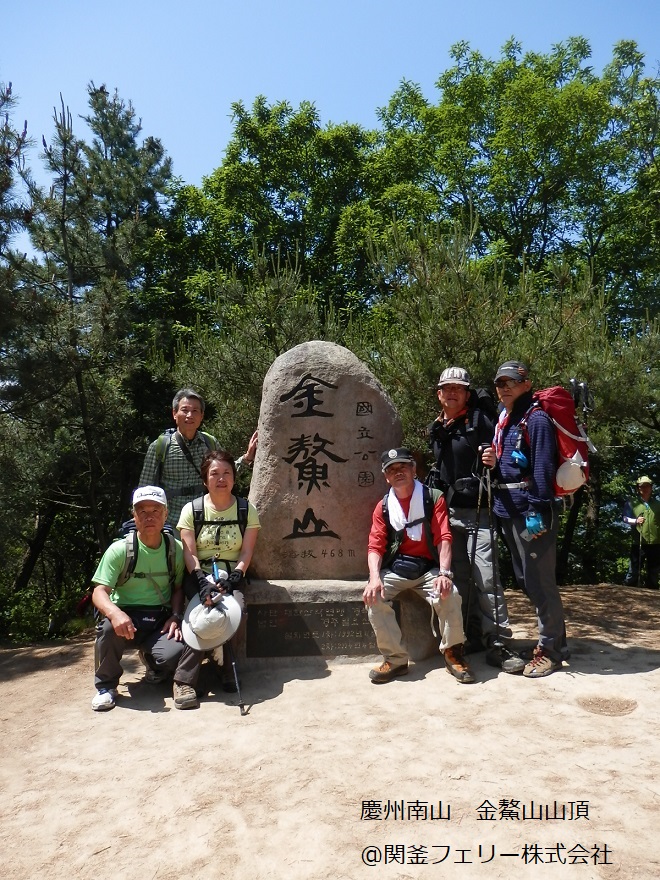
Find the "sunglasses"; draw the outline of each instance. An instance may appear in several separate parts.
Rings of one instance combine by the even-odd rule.
[[[523,379],[500,378],[500,379],[495,380],[494,384],[496,388],[501,389],[510,389],[524,381]]]

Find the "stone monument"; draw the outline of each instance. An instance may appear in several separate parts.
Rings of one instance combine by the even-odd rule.
[[[300,344],[276,359],[265,377],[259,421],[259,441],[249,498],[258,510],[262,527],[250,568],[251,576],[258,579],[317,580],[367,579],[367,542],[373,509],[387,488],[381,472],[380,457],[384,449],[401,445],[401,422],[386,391],[362,362],[348,349],[330,342],[314,341]]]

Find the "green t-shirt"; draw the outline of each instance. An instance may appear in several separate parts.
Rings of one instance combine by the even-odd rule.
[[[242,546],[242,536],[237,520],[237,502],[227,509],[222,511],[217,511],[212,508],[208,499],[208,494],[204,497],[204,520],[219,524],[217,525],[203,525],[196,540],[197,556],[201,564],[210,561],[215,555],[230,562],[234,562],[238,560]],[[178,530],[185,529],[194,530],[195,526],[192,503],[187,503],[183,509],[177,525]],[[248,502],[248,515],[246,529],[261,528],[257,510],[252,504]],[[233,525],[219,526],[223,522],[233,522]]]
[[[120,607],[170,605],[171,594],[167,564],[165,539],[161,537],[161,546],[156,549],[146,547],[138,538],[138,551],[135,571],[121,587],[116,586],[117,581],[123,570],[126,557],[126,540],[123,538],[116,541],[105,551],[92,578],[92,583],[111,588],[110,600]],[[181,586],[184,574],[183,549],[181,542],[176,540],[176,555],[175,586]]]
[[[644,524],[635,526],[645,542],[649,544],[660,544],[660,502],[652,498],[648,503],[638,499],[632,503],[633,514],[635,518],[642,516],[644,517]]]

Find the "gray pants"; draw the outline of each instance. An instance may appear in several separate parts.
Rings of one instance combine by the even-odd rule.
[[[421,577],[413,580],[402,578],[387,568],[379,572],[385,588],[385,600],[380,599],[373,605],[368,607],[368,616],[376,637],[377,645],[385,660],[395,666],[407,664],[409,657],[402,643],[402,636],[391,601],[396,599],[400,593],[406,590],[414,590],[424,601],[430,601],[423,588],[432,586],[432,582],[438,575],[438,568],[433,568]],[[443,651],[448,647],[462,644],[465,638],[463,628],[460,596],[455,585],[446,599],[433,600],[432,607],[438,618],[441,639],[440,650]],[[429,626],[431,626],[431,603],[429,602]]]
[[[524,590],[536,609],[539,633],[538,643],[550,657],[558,661],[568,657],[564,612],[561,597],[556,581],[556,544],[559,521],[558,511],[553,510],[550,528],[540,536],[530,541],[525,540],[522,535],[526,527],[525,516],[500,519],[506,541],[510,551],[516,579],[524,585]],[[545,514],[546,521],[550,518],[550,514]]]
[[[121,661],[125,648],[130,647],[142,649],[152,668],[158,672],[174,673],[184,647],[183,642],[168,638],[167,634],[160,634],[163,621],[170,615],[169,610],[154,627],[152,631],[138,629],[132,641],[116,635],[109,619],[103,618],[97,626],[95,651],[98,664],[95,674],[95,685],[97,689],[116,688],[123,672]]]
[[[476,509],[464,508],[450,508],[450,523],[452,535],[452,566],[455,582],[462,599],[468,638],[474,633],[479,635],[487,648],[496,638],[498,622],[500,637],[506,640],[512,637],[505,598],[500,582],[494,582],[493,555],[487,510],[481,508],[478,527],[476,521]],[[470,596],[470,561],[475,533],[477,527],[473,573],[474,587]]]

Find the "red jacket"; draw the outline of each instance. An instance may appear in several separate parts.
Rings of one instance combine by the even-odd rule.
[[[381,557],[385,556],[388,544],[387,535],[387,526],[383,517],[382,500],[374,509],[368,544],[368,550],[378,553]],[[444,497],[440,496],[434,507],[431,528],[433,542],[436,547],[442,542],[447,541],[451,543],[452,538],[446,504]],[[428,549],[427,541],[423,531],[421,541],[414,541],[409,538],[406,530],[398,552],[405,555],[423,557],[429,559],[433,558]],[[407,518],[412,497],[412,494],[406,498],[398,498],[404,513]]]

